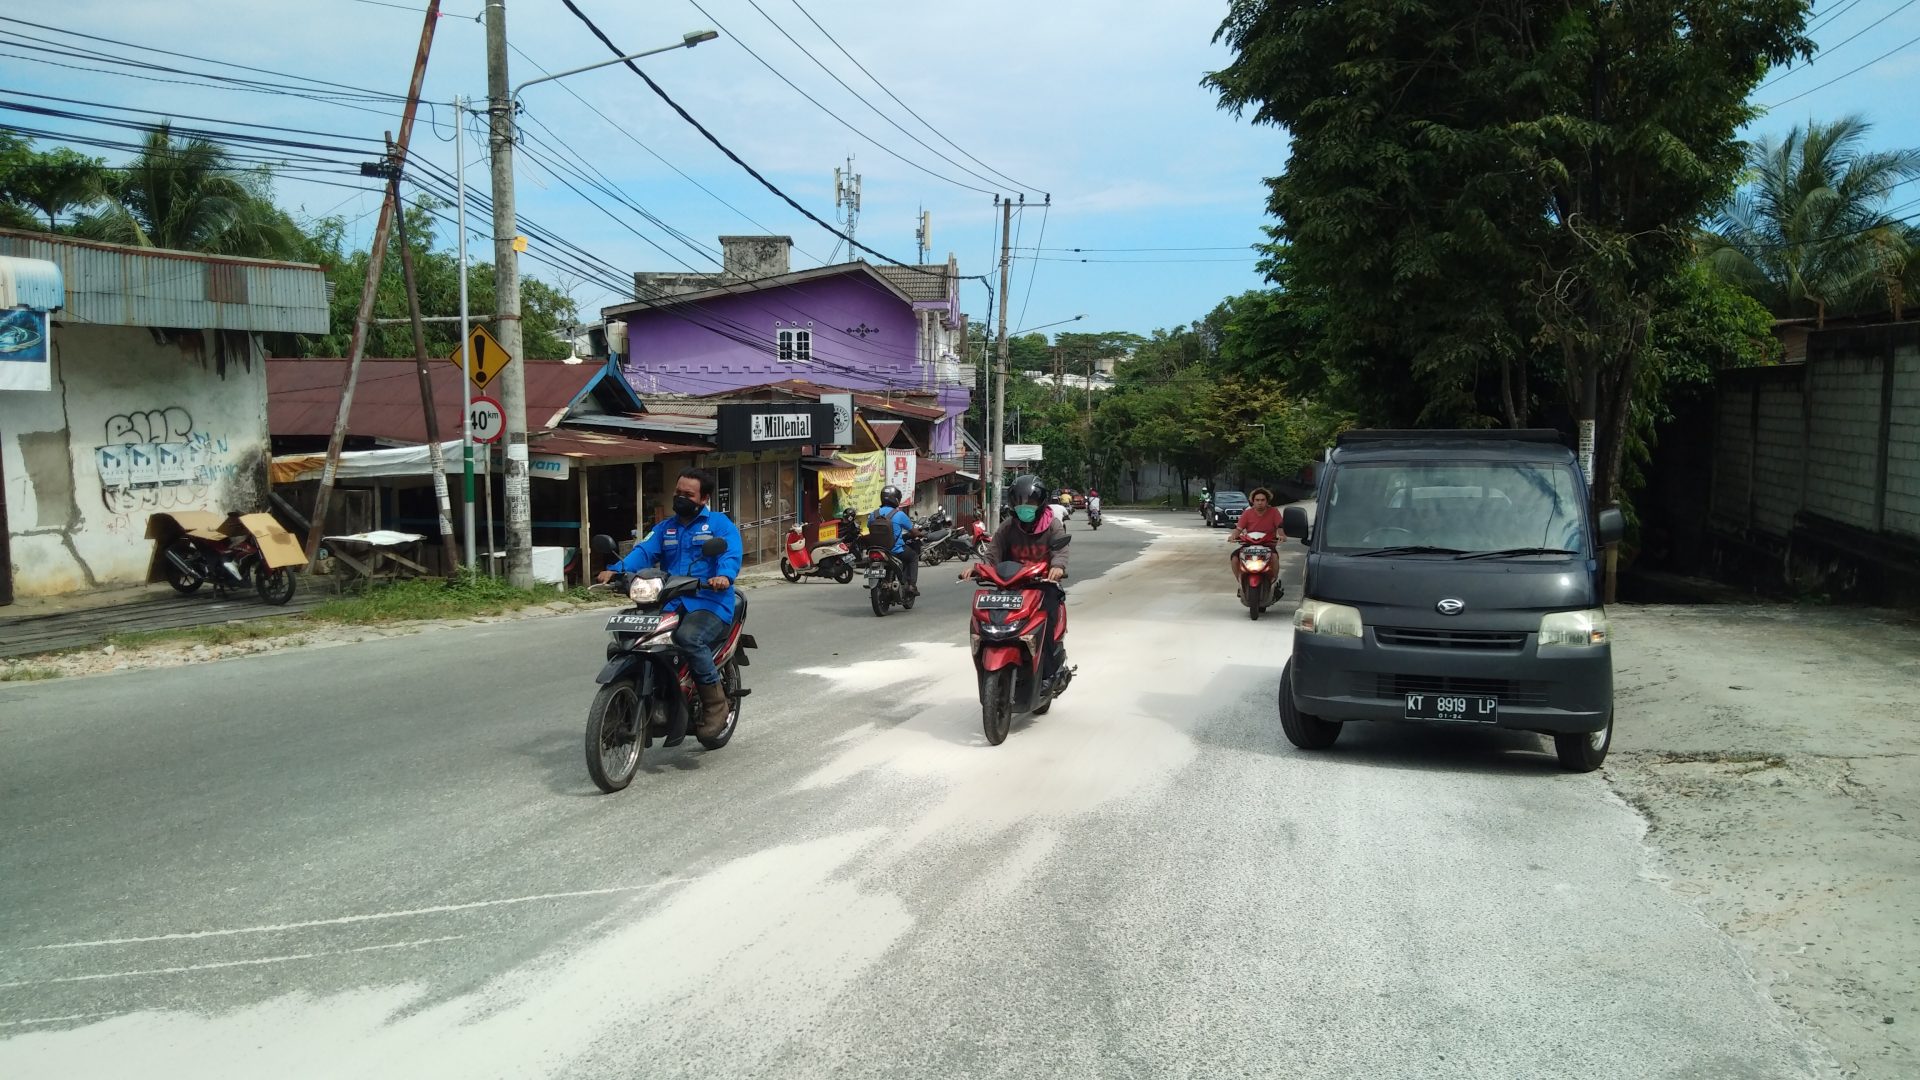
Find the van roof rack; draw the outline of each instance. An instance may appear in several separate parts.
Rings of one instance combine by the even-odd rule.
[[[1523,429],[1486,428],[1482,429],[1355,429],[1340,433],[1336,439],[1336,447],[1385,442],[1425,441],[1489,441],[1542,443],[1565,446],[1567,441],[1559,430],[1543,428]]]

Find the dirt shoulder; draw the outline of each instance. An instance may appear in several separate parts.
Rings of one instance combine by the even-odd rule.
[[[1891,1080],[1920,1074],[1920,866],[1920,623],[1896,614],[1819,607],[1616,607],[1616,730],[1606,774],[1618,792],[1649,818],[1654,871],[1734,939],[1774,998],[1810,1023],[1850,1076]]]

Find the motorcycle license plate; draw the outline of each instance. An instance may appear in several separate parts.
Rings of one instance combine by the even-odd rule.
[[[610,632],[644,634],[652,633],[658,630],[662,620],[660,614],[643,614],[621,613],[609,617],[606,628]]]
[[[1024,605],[1024,596],[1017,592],[982,592],[977,595],[975,605],[978,610],[1018,610]]]

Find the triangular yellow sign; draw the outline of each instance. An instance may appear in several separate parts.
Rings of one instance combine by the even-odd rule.
[[[483,326],[474,326],[469,337],[472,368],[469,374],[474,384],[484,390],[489,384],[511,361],[511,356]],[[457,367],[463,366],[462,350],[457,347],[447,359]]]

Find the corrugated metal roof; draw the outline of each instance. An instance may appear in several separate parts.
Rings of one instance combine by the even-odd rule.
[[[0,255],[0,310],[21,307],[44,311],[60,308],[65,303],[65,289],[59,265],[46,260]]]
[[[815,384],[803,379],[791,379],[724,391],[704,396],[711,399],[745,399],[756,393],[775,392],[818,402],[823,393],[850,393],[857,407],[914,419],[939,420],[946,415],[942,408],[916,405],[875,394],[827,385]]]
[[[49,261],[59,266],[65,285],[64,320],[105,325],[323,334],[329,329],[325,276],[318,266],[126,246],[16,230],[0,230],[0,255]]]
[[[318,436],[330,434],[337,414],[347,366],[345,359],[273,359],[268,362],[269,429],[275,436]],[[418,444],[427,440],[414,359],[364,359],[362,365],[349,421],[350,434]],[[528,423],[536,429],[557,424],[571,404],[605,368],[552,361],[528,361],[525,379]],[[461,429],[463,405],[462,375],[458,367],[437,357],[428,362],[441,438],[457,437]]]
[[[604,462],[639,461],[649,457],[682,454],[705,454],[713,452],[713,446],[702,443],[687,443],[655,439],[638,439],[572,429],[564,429],[534,435],[529,441],[530,453],[551,454],[582,459],[596,459]]]

